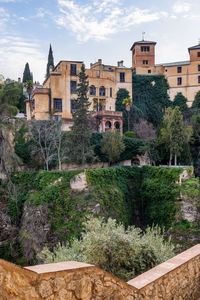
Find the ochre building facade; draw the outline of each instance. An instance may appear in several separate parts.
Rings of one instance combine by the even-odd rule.
[[[78,75],[81,69],[83,62],[81,61],[60,61],[45,81],[42,88],[36,88],[33,93],[31,100],[26,102],[27,114],[27,119],[46,120],[52,118],[56,120],[62,119],[64,129],[69,130],[73,123],[73,114],[77,97],[76,89],[78,82]],[[117,66],[104,65],[100,58],[97,63],[91,64],[89,69],[85,69],[88,76],[89,88],[88,96],[91,104],[89,109],[94,112],[93,115],[96,119],[96,130],[102,132],[115,128],[120,129],[121,133],[123,123],[122,116],[122,112],[116,112],[115,107],[115,103],[118,90],[122,88],[127,89],[132,97],[132,69],[123,66],[123,61],[118,62]]]
[[[156,75],[163,74],[168,81],[170,87],[169,92],[170,99],[173,101],[177,93],[182,93],[188,100],[188,106],[191,106],[195,96],[198,91],[200,91],[200,44],[192,47],[188,48],[189,54],[189,61],[184,61],[159,64],[155,64],[155,50],[156,42],[148,41],[144,41],[135,42],[131,48],[132,54],[132,67],[133,71],[137,74],[146,75]]]
[[[134,43],[130,50],[132,51],[132,67],[128,68],[123,65],[123,61],[118,62],[117,66],[103,65],[101,58],[95,64],[90,64],[90,68],[85,70],[88,76],[89,88],[88,96],[91,104],[90,108],[96,121],[95,130],[102,132],[112,129],[118,128],[122,132],[123,119],[122,118],[122,112],[116,112],[115,105],[117,93],[119,89],[123,88],[128,90],[131,98],[132,96],[132,72],[141,75],[164,75],[169,84],[169,95],[172,102],[177,93],[181,92],[188,100],[188,106],[191,106],[197,92],[200,91],[200,44],[188,49],[190,58],[188,61],[160,64],[155,64],[155,50],[156,42],[143,40]],[[60,61],[53,70],[50,70],[50,74],[43,84],[42,88],[35,88],[32,95],[31,99],[26,101],[27,119],[45,120],[52,119],[58,120],[63,119],[63,130],[69,130],[73,123],[73,114],[77,97],[76,90],[78,82],[78,77],[83,61]]]

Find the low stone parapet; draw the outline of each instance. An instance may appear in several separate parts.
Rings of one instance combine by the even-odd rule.
[[[22,268],[6,261],[0,259],[0,300],[37,300],[41,299],[52,300],[94,300],[92,299],[101,300],[160,300],[200,300],[200,245],[197,245],[137,277],[127,283],[106,272],[95,266],[83,263],[75,262],[64,262],[52,264],[37,265],[30,267]]]

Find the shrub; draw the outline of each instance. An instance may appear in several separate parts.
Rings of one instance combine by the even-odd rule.
[[[82,234],[81,240],[74,239],[71,245],[67,242],[66,246],[59,244],[55,247],[53,252],[49,251],[46,247],[39,255],[40,258],[44,259],[45,263],[50,263],[62,261],[73,260],[85,262],[97,265],[103,269],[126,281],[170,258],[174,255],[174,248],[170,241],[164,241],[163,235],[159,227],[148,227],[143,233],[140,228],[130,227],[126,230],[122,224],[117,224],[116,220],[109,218],[106,223],[103,218],[98,219],[91,217],[88,221],[84,223],[85,230]]]
[[[131,131],[128,131],[124,133],[124,137],[130,138],[134,139],[132,138],[135,138],[136,135],[135,132]]]

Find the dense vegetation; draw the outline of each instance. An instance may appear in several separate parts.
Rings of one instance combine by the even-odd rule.
[[[175,169],[148,167],[139,168],[137,167],[114,167],[116,168],[95,169],[86,171],[87,180],[90,188],[87,192],[79,195],[73,195],[69,185],[70,179],[82,171],[43,172],[22,172],[12,173],[10,177],[10,181],[17,189],[15,194],[10,196],[8,200],[9,206],[9,212],[14,223],[19,222],[25,200],[32,205],[39,205],[47,203],[56,219],[60,222],[60,226],[69,226],[64,224],[62,214],[67,214],[75,216],[79,216],[80,211],[73,210],[77,205],[81,205],[81,201],[89,200],[89,202],[99,203],[103,213],[107,217],[112,216],[127,225],[133,224],[152,225],[153,223],[161,225],[167,228],[169,227],[175,212],[175,201],[179,191],[176,182],[182,169],[177,168]],[[135,211],[138,210],[141,218],[135,219]],[[75,201],[81,200],[79,204]]]
[[[91,218],[83,224],[84,228],[84,231],[81,236],[81,240],[74,239],[70,246],[68,242],[66,246],[58,244],[51,253],[46,247],[39,256],[47,263],[50,263],[66,261],[78,261],[85,262],[97,265],[103,269],[124,280],[127,281],[144,272],[158,264],[163,262],[170,258],[174,255],[173,246],[169,241],[164,241],[164,238],[159,227],[147,227],[143,233],[141,229],[132,226],[127,229],[121,224],[110,218],[106,223],[104,219]]]

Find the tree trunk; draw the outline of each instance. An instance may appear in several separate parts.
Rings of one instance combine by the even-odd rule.
[[[174,165],[177,166],[177,154],[175,154],[174,161]]]
[[[130,112],[128,110],[128,131],[130,131],[130,113],[129,115]]]
[[[59,171],[63,170],[62,169],[62,165],[61,160],[62,159],[58,158],[59,166]]]
[[[170,151],[170,155],[169,166],[171,166],[172,160],[172,153]]]

